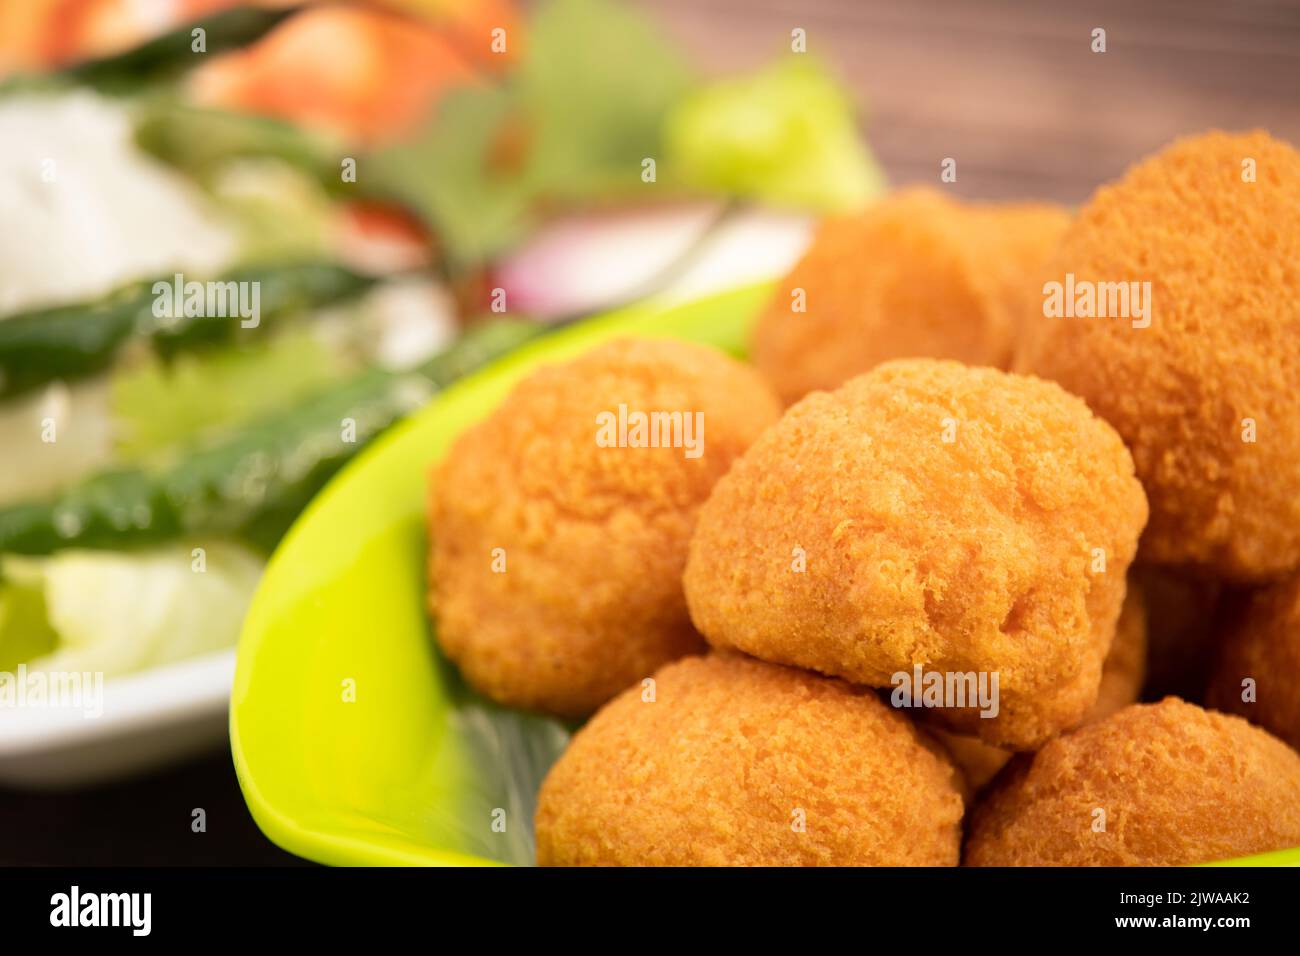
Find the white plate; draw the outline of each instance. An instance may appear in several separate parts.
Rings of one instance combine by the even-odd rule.
[[[234,649],[103,681],[101,714],[91,717],[79,709],[49,709],[37,707],[0,707],[0,785],[34,788],[66,788],[110,781],[149,769],[214,747],[226,739],[229,695],[233,679],[235,656]]]

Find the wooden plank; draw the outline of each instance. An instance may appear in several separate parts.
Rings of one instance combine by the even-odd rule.
[[[870,140],[893,183],[937,181],[940,160],[950,156],[958,160],[957,193],[976,198],[1034,197],[1077,203],[1132,162],[1176,137],[1210,128],[1263,128],[1300,143],[1300,3],[1267,0],[1228,3],[1211,0],[1090,0],[1074,3],[947,0],[658,0],[644,3],[693,54],[702,69],[714,74],[755,67],[788,48],[790,30],[797,26],[807,30],[809,49],[838,69],[860,104]],[[1092,27],[1107,29],[1107,53],[1090,51]]]

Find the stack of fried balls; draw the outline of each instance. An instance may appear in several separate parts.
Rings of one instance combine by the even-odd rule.
[[[527,377],[490,416],[461,435],[431,479],[430,607],[441,648],[476,689],[503,704],[585,721],[542,785],[534,824],[540,865],[1182,865],[1300,847],[1300,446],[1300,152],[1264,133],[1212,133],[1180,140],[1101,189],[1076,213],[1044,205],[971,205],[925,189],[899,192],[855,216],[826,222],[753,329],[752,366],[700,345],[657,339],[616,340]],[[596,438],[613,415],[620,422],[616,443]],[[1049,309],[1049,289],[1078,298]]]

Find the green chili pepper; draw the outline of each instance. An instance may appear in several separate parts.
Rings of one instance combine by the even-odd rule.
[[[260,38],[298,8],[271,9],[256,7],[237,7],[218,12],[167,32],[125,52],[79,63],[62,72],[62,76],[110,93],[130,93],[152,83],[170,80],[205,61],[207,56],[248,45]],[[202,36],[202,49],[195,48]]]
[[[467,332],[459,341],[417,369],[401,373],[372,369],[330,391],[286,409],[160,467],[119,470],[96,475],[49,501],[20,503],[0,509],[0,552],[46,554],[64,547],[123,548],[151,544],[195,531],[236,534],[269,549],[330,477],[373,438],[439,390],[543,332],[544,327],[525,321],[502,320]]]
[[[372,287],[377,280],[333,263],[310,261],[276,266],[234,270],[200,287],[204,292],[202,314],[185,315],[185,286],[177,302],[175,277],[130,284],[97,303],[60,306],[21,313],[0,321],[0,398],[25,392],[56,380],[72,380],[90,375],[109,366],[125,345],[134,340],[148,341],[163,357],[257,333],[264,324],[297,312],[305,312],[352,298]],[[258,311],[255,328],[233,308],[237,296],[250,297],[256,288]],[[208,310],[206,291],[211,284],[226,305],[220,310]]]

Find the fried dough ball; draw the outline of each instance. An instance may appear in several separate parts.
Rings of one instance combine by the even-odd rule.
[[[1103,665],[1101,681],[1096,700],[1085,716],[1084,723],[1098,722],[1137,701],[1142,690],[1146,671],[1147,635],[1147,612],[1143,592],[1130,578],[1113,640]]]
[[[1225,634],[1207,696],[1208,706],[1241,715],[1300,749],[1300,576],[1299,572],[1280,583],[1251,594]],[[1252,700],[1242,700],[1248,689],[1242,684],[1248,679],[1254,681],[1249,690]]]
[[[1300,386],[1300,198],[1300,152],[1262,132],[1237,135],[1213,132],[1179,141],[1131,169],[1119,182],[1099,189],[1064,234],[1044,277],[1063,285],[1072,274],[1077,296],[1082,283],[1150,283],[1148,315],[1107,318],[1045,318],[1041,303],[1014,367],[1056,380],[1113,425],[1128,444],[1151,502],[1151,522],[1142,545],[1142,559],[1161,564],[1195,565],[1240,582],[1273,578],[1300,564],[1300,421],[1293,400]]]
[[[710,348],[678,341],[628,339],[600,346],[570,362],[543,367],[519,384],[487,419],[456,440],[431,482],[430,602],[440,646],[473,686],[501,704],[581,717],[671,659],[703,649],[686,611],[680,580],[698,508],[733,460],[779,415],[779,403],[755,371]],[[681,412],[676,431],[635,432],[634,415]],[[623,447],[602,447],[597,436],[609,425],[604,441],[623,442]],[[615,420],[623,406],[628,427],[622,436]],[[704,428],[686,430],[702,416]],[[653,433],[661,447],[647,447]]]
[[[964,861],[971,866],[1188,865],[1300,845],[1300,757],[1281,741],[1239,718],[1212,712],[1171,697],[1157,704],[1129,706],[1108,718],[1050,742],[1034,756],[1020,754],[973,813],[967,835]]]
[[[1109,652],[1103,664],[1101,681],[1096,701],[1085,716],[1083,723],[1096,722],[1137,701],[1143,685],[1147,639],[1146,615],[1142,591],[1130,579],[1129,584]],[[947,749],[954,762],[963,774],[970,792],[976,793],[983,789],[1013,756],[1012,751],[988,745],[975,738],[940,730],[933,733]]]
[[[808,251],[790,274],[755,328],[752,346],[753,359],[788,404],[812,390],[832,388],[888,359],[932,356],[1005,368],[1010,361],[1017,324],[1026,307],[1025,288],[1032,285],[1069,218],[1060,207],[1033,204],[967,205],[930,189],[908,189],[883,199],[856,216],[823,222]]]
[[[577,734],[542,784],[536,816],[537,856],[539,865],[762,866],[827,865],[954,865],[958,862],[963,807],[956,770],[912,722],[869,691],[802,671],[771,665],[735,654],[685,658],[655,673],[652,700],[641,686],[630,688],[602,709]]]
[[[947,727],[1011,749],[1030,749],[1081,720],[1093,704],[1125,591],[1125,574],[1146,516],[1146,504],[1128,453],[1113,430],[1053,383],[932,359],[887,363],[831,393],[817,391],[798,403],[735,464],[701,511],[683,582],[692,619],[712,645],[882,688],[918,664],[931,671],[999,675],[999,714],[981,719],[978,706],[930,711]]]
[[[1054,204],[1025,202],[1021,203],[982,203],[968,207],[974,218],[975,253],[984,259],[984,266],[995,281],[997,294],[1010,318],[1013,338],[1001,363],[992,363],[1004,369],[1009,366],[1015,351],[1015,341],[1021,336],[1026,315],[1041,305],[1041,290],[1037,281],[1072,217],[1066,208]]]

